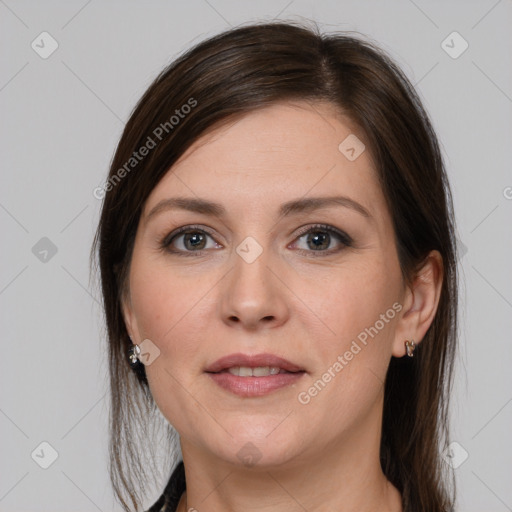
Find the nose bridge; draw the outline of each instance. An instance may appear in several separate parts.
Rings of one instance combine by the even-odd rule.
[[[259,235],[260,242],[253,236],[248,236],[237,245],[233,254],[233,261],[234,269],[231,286],[240,297],[258,299],[263,299],[263,296],[268,295],[272,287],[271,278],[271,273],[268,267],[272,259],[270,244],[267,240],[262,240],[262,235]],[[268,300],[270,297],[264,297]]]
[[[271,269],[276,260],[273,256],[271,248],[271,242],[268,237],[263,240],[264,233],[258,235],[262,243],[253,236],[247,236],[235,247],[232,256],[232,262],[233,268],[225,282],[220,302],[222,311],[221,315],[225,321],[236,319],[240,322],[253,327],[262,319],[278,321],[282,321],[286,312],[285,297],[279,291],[280,282],[276,277]]]

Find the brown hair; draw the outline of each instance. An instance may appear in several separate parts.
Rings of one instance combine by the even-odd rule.
[[[144,491],[145,475],[138,444],[133,442],[135,426],[145,430],[154,419],[155,407],[143,369],[138,373],[133,372],[127,363],[127,351],[131,345],[121,313],[120,298],[124,288],[140,214],[150,192],[189,146],[208,130],[253,110],[284,100],[327,101],[359,126],[366,138],[392,218],[401,269],[405,281],[410,283],[429,251],[437,250],[442,254],[444,275],[437,313],[413,359],[392,358],[386,378],[381,447],[381,462],[384,473],[402,494],[403,506],[405,512],[445,512],[452,509],[454,498],[453,476],[440,456],[448,440],[448,407],[457,330],[457,297],[456,250],[452,199],[436,135],[413,87],[401,70],[378,46],[358,34],[340,33],[321,34],[317,27],[309,28],[293,23],[276,22],[247,25],[226,31],[195,46],[163,70],[140,99],[126,125],[112,161],[93,251],[97,248],[108,335],[111,394],[110,473],[115,492],[126,511],[128,498],[137,511],[140,501],[136,484]],[[129,159],[150,140],[158,143],[137,164]],[[157,142],[155,133],[163,136]]]

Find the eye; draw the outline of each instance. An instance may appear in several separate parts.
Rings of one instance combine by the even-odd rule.
[[[332,254],[352,245],[352,240],[350,236],[343,232],[331,226],[321,224],[304,228],[299,234],[298,240],[305,238],[306,249],[301,249],[307,252],[312,252]],[[343,246],[337,248],[328,250],[334,240],[339,240],[337,242]]]
[[[165,237],[161,242],[161,248],[176,255],[191,256],[201,256],[203,251],[209,249],[221,248],[222,246],[214,241],[210,232],[198,226],[185,226],[178,229]],[[324,253],[321,255],[330,255],[352,245],[352,240],[350,236],[334,227],[323,224],[305,227],[299,233],[298,240],[305,238],[306,248],[299,248],[300,252],[315,253]],[[332,243],[337,240],[340,247],[334,249],[330,248]],[[214,242],[212,247],[207,245],[208,237]],[[317,255],[309,254],[316,257]]]
[[[207,238],[213,236],[209,232],[197,226],[185,226],[165,237],[161,244],[163,248],[173,253],[180,255],[190,255],[195,252],[200,254],[203,250],[214,248],[215,247],[207,247]]]

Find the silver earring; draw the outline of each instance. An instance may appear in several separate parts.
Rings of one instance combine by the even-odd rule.
[[[412,358],[414,355],[414,351],[416,346],[414,342],[415,341],[411,339],[410,341],[408,340],[405,341],[406,352],[407,356]]]
[[[136,344],[132,344],[132,346],[128,351],[128,355],[129,363],[132,368],[136,368],[140,365],[142,364],[139,358],[141,353],[140,347]],[[131,341],[131,336],[130,339]]]

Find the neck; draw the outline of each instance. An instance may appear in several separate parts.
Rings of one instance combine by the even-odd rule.
[[[245,467],[218,458],[182,438],[181,443],[188,491],[182,496],[178,512],[198,511],[251,512],[282,512],[292,509],[316,512],[338,510],[344,512],[402,512],[400,493],[386,478],[382,471],[379,458],[380,432],[373,424],[365,428],[360,428],[343,439],[332,442],[320,452],[305,452],[282,465],[268,467]]]

